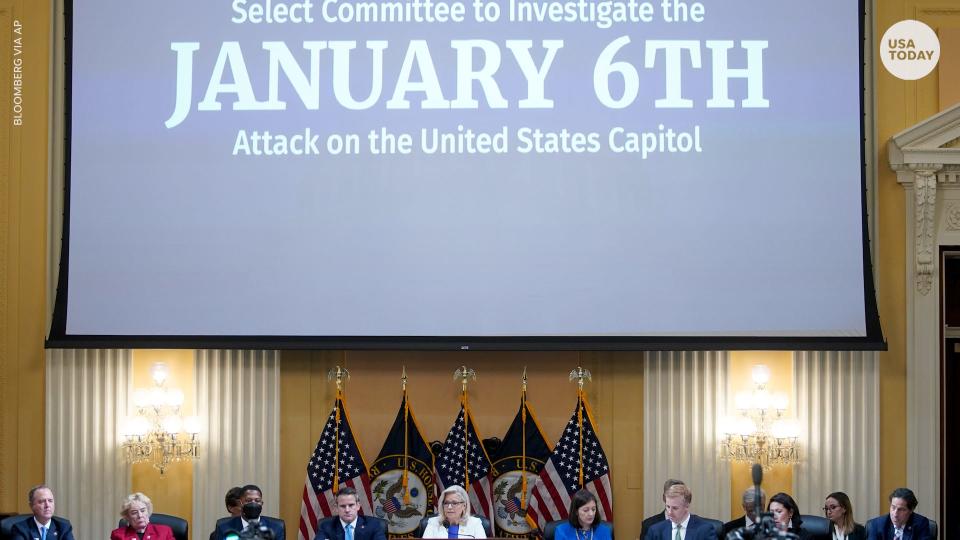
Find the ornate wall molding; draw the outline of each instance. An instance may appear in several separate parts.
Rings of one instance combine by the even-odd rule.
[[[907,238],[913,238],[914,248],[907,250],[906,273],[906,393],[907,421],[905,438],[907,450],[906,484],[913,488],[929,517],[940,520],[940,484],[942,479],[940,461],[941,419],[940,388],[936,382],[941,376],[941,327],[940,316],[939,255],[940,245],[960,245],[960,232],[951,227],[956,206],[960,206],[960,149],[950,145],[960,136],[960,103],[893,136],[888,145],[889,162],[904,190],[906,201],[905,221]],[[943,216],[938,218],[938,205]]]
[[[914,193],[915,207],[914,211],[915,223],[915,248],[916,284],[918,292],[924,295],[928,294],[932,284],[935,264],[934,243],[934,220],[936,208],[937,173],[943,164],[910,164],[908,168],[914,172]]]
[[[960,230],[960,205],[956,204],[952,204],[947,207],[946,215],[945,217],[947,230],[954,231]]]

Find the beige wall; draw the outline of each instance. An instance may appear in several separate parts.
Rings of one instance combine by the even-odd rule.
[[[43,353],[45,296],[46,210],[48,119],[48,59],[50,55],[50,11],[48,3],[29,0],[0,0],[0,404],[0,512],[26,509],[25,495],[29,487],[44,480],[44,370]],[[23,124],[15,127],[13,115],[13,75],[15,58],[23,58]],[[15,36],[22,38],[22,55],[15,57],[11,46]],[[14,34],[15,20],[21,24],[22,34]]]
[[[596,380],[588,389],[600,425],[601,437],[617,473],[614,483],[617,515],[633,517],[617,524],[629,539],[636,535],[642,496],[642,367],[639,354],[514,353],[290,352],[283,355],[281,375],[282,400],[281,441],[281,507],[290,527],[295,527],[306,457],[312,450],[331,400],[325,369],[339,362],[345,364],[355,375],[347,390],[349,408],[368,462],[373,460],[399,401],[399,365],[407,364],[413,406],[429,438],[442,439],[456,411],[456,390],[451,371],[464,362],[480,373],[471,398],[485,436],[501,436],[516,408],[521,365],[529,365],[531,401],[549,438],[553,438],[573,407],[573,391],[565,379],[567,371],[579,363],[594,370]],[[43,351],[45,291],[47,148],[50,22],[50,2],[27,0],[0,0],[0,175],[0,408],[0,512],[25,511],[24,494],[29,486],[43,480]],[[877,153],[872,157],[879,175],[876,237],[878,300],[890,351],[881,355],[881,492],[886,493],[905,482],[906,450],[902,434],[907,418],[900,398],[905,390],[905,250],[911,242],[904,238],[904,195],[886,161],[886,142],[890,136],[957,100],[958,73],[941,67],[935,74],[914,83],[894,79],[877,65]],[[892,22],[911,17],[929,23],[945,37],[942,58],[957,66],[956,31],[960,26],[960,4],[940,1],[884,0],[876,2],[877,39]],[[11,110],[12,32],[14,19],[23,22],[25,125],[14,127]],[[171,508],[190,507],[185,472],[174,486],[135,469],[133,484]],[[152,353],[136,354],[135,367]],[[789,485],[788,471],[780,482]],[[732,499],[739,486],[731,485]],[[734,366],[743,357],[734,355]]]

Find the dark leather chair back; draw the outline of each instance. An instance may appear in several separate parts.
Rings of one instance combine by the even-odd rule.
[[[832,537],[830,527],[830,521],[826,518],[822,516],[812,515],[805,515],[801,514],[801,529],[809,533],[812,540],[831,540]]]
[[[930,536],[931,540],[936,540],[938,535],[938,526],[935,520],[929,518],[929,528]]]
[[[150,523],[169,526],[172,530],[175,540],[187,540],[188,536],[188,523],[185,519],[175,516],[158,513],[154,513],[150,515]],[[124,519],[119,520],[119,527],[124,528],[128,526],[128,522]]]
[[[544,526],[543,531],[543,536],[544,540],[554,540],[555,533],[556,527],[563,523],[567,522],[567,520],[558,520],[549,522]]]
[[[724,538],[723,533],[723,529],[724,523],[720,520],[700,517],[709,523],[714,527],[716,538],[723,540],[722,539]]]
[[[19,514],[21,515],[16,515],[5,518],[0,522],[0,540],[9,540],[12,536],[12,530],[14,523],[32,516],[32,514]]]
[[[428,522],[430,518],[434,517],[438,514],[432,513],[428,513],[421,520],[416,530],[414,531],[413,536],[417,538],[422,538]],[[480,520],[487,537],[492,539],[493,535],[493,531],[489,519],[483,516],[475,515]]]
[[[566,520],[558,520],[556,521],[551,521],[544,525],[542,532],[544,540],[554,540],[556,527],[568,521]],[[611,539],[615,540],[615,531],[612,523],[607,522],[603,522],[611,531]]]

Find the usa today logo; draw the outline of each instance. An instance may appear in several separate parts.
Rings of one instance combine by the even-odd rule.
[[[881,58],[884,66],[892,75],[904,80],[917,80],[929,74],[937,64],[940,54],[940,45],[937,35],[930,27],[923,23],[915,20],[903,20],[891,26],[885,33],[881,41]]]

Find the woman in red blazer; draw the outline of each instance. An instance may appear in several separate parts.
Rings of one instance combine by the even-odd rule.
[[[128,526],[115,529],[111,532],[110,540],[174,540],[172,530],[169,526],[149,523],[149,519],[153,509],[151,501],[146,495],[138,492],[125,497],[120,515],[127,521]]]

